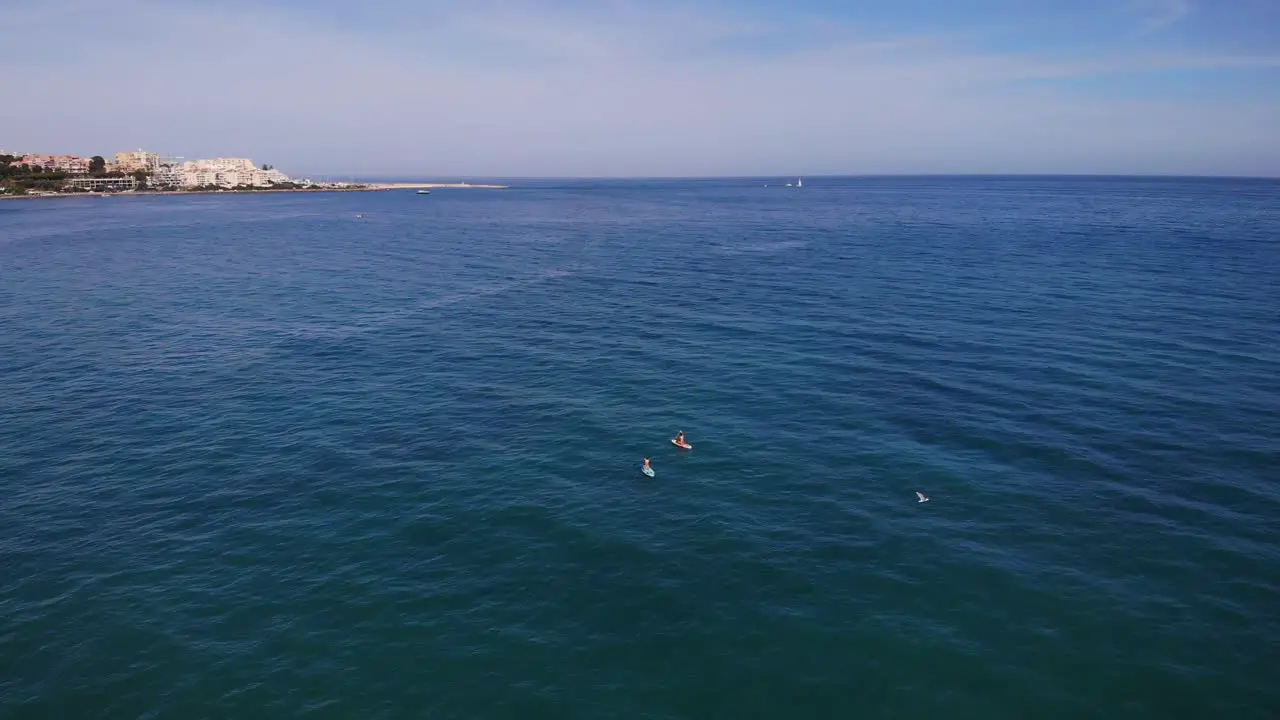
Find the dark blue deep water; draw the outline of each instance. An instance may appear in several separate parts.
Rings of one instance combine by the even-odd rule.
[[[929,718],[1275,718],[1280,700],[1280,182],[1170,179],[810,179],[801,191],[749,181],[528,182],[507,190],[0,201],[0,718]],[[681,453],[668,440],[680,429],[696,447]],[[657,478],[638,472],[648,454]]]

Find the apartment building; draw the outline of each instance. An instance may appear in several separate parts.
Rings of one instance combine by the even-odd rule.
[[[185,162],[181,167],[182,184],[186,186],[202,186],[215,185],[228,188],[238,186],[265,187],[273,184],[289,182],[288,176],[279,170],[260,170],[250,158],[216,158]]]
[[[218,172],[227,171],[225,172],[244,171],[251,172],[257,168],[253,161],[247,158],[214,158],[186,162],[182,165],[184,169],[205,170],[212,170]]]
[[[90,159],[74,156],[60,156],[55,165],[55,169],[71,174],[80,175],[89,173]]]
[[[204,170],[188,169],[184,168],[181,173],[182,180],[181,184],[185,186],[192,186],[201,187],[205,186],[218,185],[218,172],[211,170]]]
[[[50,171],[66,172],[72,174],[88,174],[90,159],[71,155],[35,154],[28,153],[11,163],[17,165],[27,165],[31,167],[40,167]]]
[[[160,166],[160,157],[154,153],[148,153],[141,150],[134,152],[115,153],[113,166],[111,169],[123,172],[133,172],[139,170],[153,171]]]

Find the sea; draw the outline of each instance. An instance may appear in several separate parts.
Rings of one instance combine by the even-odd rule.
[[[512,180],[510,189],[0,200],[0,717],[6,720],[294,718],[517,718],[1272,719],[1280,713],[1280,180],[1123,177],[809,177],[796,189],[784,179],[640,180]]]

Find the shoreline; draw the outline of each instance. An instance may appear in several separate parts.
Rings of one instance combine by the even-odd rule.
[[[507,185],[475,184],[465,183],[375,183],[367,185],[368,189],[385,190],[410,189],[510,189]]]
[[[43,199],[108,196],[113,197],[191,195],[232,195],[255,194],[290,193],[374,192],[427,189],[482,189],[489,190],[510,189],[505,185],[476,184],[464,183],[374,183],[355,187],[292,188],[282,189],[261,188],[238,190],[153,190],[110,192],[91,191],[87,192],[15,195],[0,195],[0,200],[11,199],[25,199],[30,200]]]

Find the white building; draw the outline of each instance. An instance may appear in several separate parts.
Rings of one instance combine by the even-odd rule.
[[[164,164],[158,166],[151,174],[147,184],[156,187],[179,187],[184,185],[184,177],[179,167],[175,165]]]
[[[130,191],[136,189],[137,181],[131,175],[119,178],[100,178],[78,177],[69,178],[66,182],[67,187],[84,190],[95,191]]]
[[[215,158],[214,159],[190,161],[183,164],[181,170],[182,184],[186,186],[205,186],[214,185],[228,188],[240,186],[263,187],[290,181],[287,175],[277,169],[262,170],[249,158]]]
[[[201,187],[219,184],[216,171],[208,170],[184,169],[182,172],[182,185],[187,186],[194,186]]]
[[[268,170],[259,170],[255,171],[255,185],[262,184],[274,184],[290,182],[290,178],[283,172],[273,168]]]
[[[186,162],[183,169],[191,169],[221,171],[231,171],[242,170],[251,171],[257,168],[254,162],[247,158],[214,158]]]

